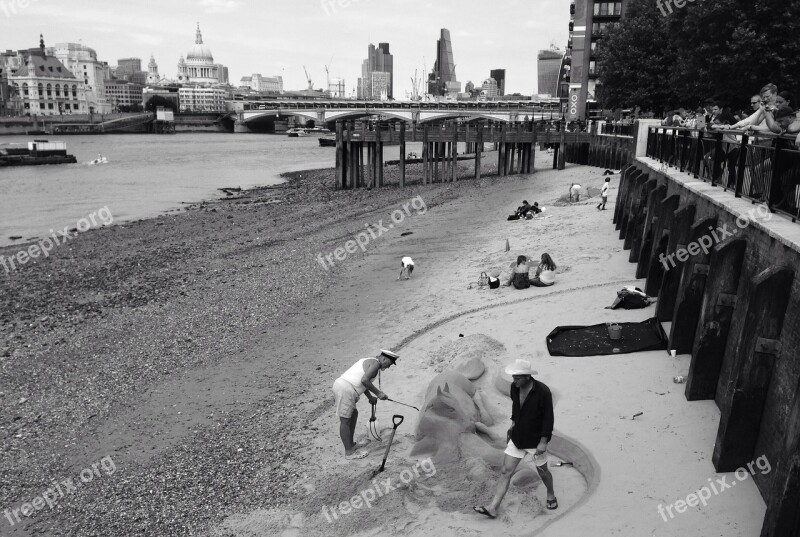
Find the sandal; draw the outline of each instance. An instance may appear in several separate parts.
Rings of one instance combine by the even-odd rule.
[[[483,506],[474,506],[473,509],[476,512],[486,516],[490,518],[491,519],[495,519],[497,515],[493,515]]]
[[[548,499],[546,502],[546,506],[548,510],[554,510],[558,508],[558,502],[556,498],[552,499],[552,500]]]

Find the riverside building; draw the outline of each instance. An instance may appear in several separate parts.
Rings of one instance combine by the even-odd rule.
[[[20,97],[23,115],[54,115],[80,113],[88,113],[84,81],[78,78],[54,56],[48,55],[41,35],[39,48],[24,50],[19,52],[21,59],[19,68],[8,77],[9,85],[13,87],[13,92]]]
[[[66,67],[70,70],[77,79],[82,80],[84,84],[87,106],[96,113],[110,113],[112,106],[106,95],[105,79],[105,67],[104,62],[98,61],[96,50],[79,43],[57,43],[55,46],[47,49],[48,54],[57,58]]]
[[[602,39],[611,25],[624,17],[628,0],[608,1],[586,0],[574,0],[570,6],[569,40],[566,54],[570,59],[569,91],[566,116],[568,120],[585,120],[588,116],[588,104],[597,108],[595,98],[600,66],[596,63],[596,49],[602,45]]]

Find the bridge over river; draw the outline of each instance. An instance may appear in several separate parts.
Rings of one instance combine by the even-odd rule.
[[[486,102],[467,101],[455,102],[353,101],[232,101],[228,103],[231,111],[226,118],[234,121],[234,132],[249,132],[251,124],[275,121],[279,119],[297,118],[302,123],[324,124],[372,116],[382,120],[397,121],[420,124],[455,119],[470,121],[481,119],[507,123],[558,118],[561,114],[560,102],[557,98],[533,101],[508,101]]]

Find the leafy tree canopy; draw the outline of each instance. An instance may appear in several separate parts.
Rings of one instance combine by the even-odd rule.
[[[719,100],[721,104],[745,108],[749,98],[767,83],[775,83],[780,90],[791,90],[800,100],[800,2],[793,0],[737,0],[691,1],[681,8],[676,8],[673,1],[662,0],[660,9],[656,0],[630,0],[625,16],[620,23],[611,27],[598,46],[598,60],[601,67],[599,93],[605,107],[633,107],[638,105],[645,109],[660,111],[681,106],[696,107],[709,98]]]

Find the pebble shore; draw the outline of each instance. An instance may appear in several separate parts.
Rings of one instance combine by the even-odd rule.
[[[229,513],[290,503],[301,465],[291,433],[329,409],[330,401],[306,401],[296,395],[319,377],[321,365],[302,361],[302,348],[309,329],[293,319],[324,296],[338,269],[322,270],[316,254],[329,252],[379,217],[384,218],[400,204],[423,192],[428,207],[447,202],[491,179],[421,186],[419,165],[411,165],[408,188],[398,189],[397,168],[386,167],[386,188],[335,191],[333,169],[289,173],[283,185],[240,192],[229,189],[221,200],[194,204],[157,218],[120,224],[86,232],[41,258],[0,276],[0,435],[2,442],[0,510],[18,508],[42,495],[54,481],[72,478],[80,484],[56,502],[13,524],[1,517],[2,535],[195,535]],[[205,393],[197,393],[192,406],[170,413],[171,394],[163,388],[176,378],[196,372],[246,371],[252,360],[269,360],[273,373],[252,380],[252,389],[234,395],[224,394],[224,383],[197,379]],[[81,471],[107,456],[114,460],[115,472],[80,483]],[[472,162],[460,163],[459,178],[472,176]],[[23,245],[0,248],[0,255],[13,256]],[[491,173],[493,153],[487,153],[483,173]]]

